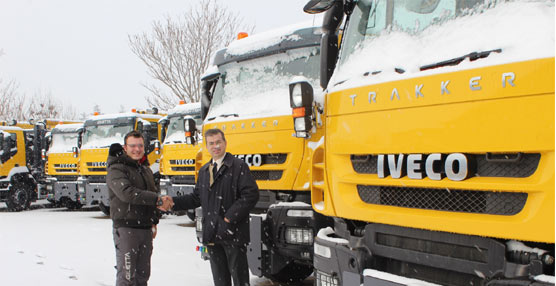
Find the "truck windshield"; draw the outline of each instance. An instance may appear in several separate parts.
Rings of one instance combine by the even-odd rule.
[[[319,61],[319,49],[314,47],[291,50],[282,53],[240,62],[234,62],[219,66],[221,76],[217,83],[207,117],[209,120],[220,117],[236,118],[253,117],[264,117],[291,114],[288,85],[294,76],[302,75],[309,79],[313,85],[317,85]]]
[[[386,71],[419,69],[419,65],[431,64],[436,61],[445,60],[479,50],[500,48],[496,46],[492,47],[481,42],[481,46],[471,43],[478,40],[471,40],[462,45],[462,41],[454,41],[454,39],[469,37],[483,32],[473,30],[472,34],[466,33],[457,27],[465,26],[469,22],[455,23],[455,19],[487,9],[482,0],[457,1],[451,0],[359,0],[354,8],[344,33],[339,63],[339,68],[344,75],[340,77],[335,75],[337,82],[365,73],[373,74]],[[451,26],[445,27],[450,22]],[[446,50],[453,54],[447,54]]]
[[[201,113],[197,113],[195,114],[185,114],[180,116],[170,117],[167,129],[167,134],[164,140],[164,144],[171,143],[184,143],[185,141],[184,121],[183,117],[187,115],[192,116],[196,123],[197,128],[199,131],[202,125]]]
[[[111,144],[116,143],[124,144],[124,138],[126,134],[134,129],[134,126],[130,125],[120,125],[116,126],[112,125],[98,125],[94,126],[86,126],[85,131],[83,135],[83,139],[82,148],[86,149],[95,148],[108,148]]]
[[[76,133],[58,133],[56,134],[52,134],[52,137],[51,144],[49,148],[49,153],[63,153],[72,152],[72,148],[77,146],[78,138],[78,134]]]

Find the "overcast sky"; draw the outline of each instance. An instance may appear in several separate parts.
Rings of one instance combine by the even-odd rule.
[[[16,80],[20,86],[19,90],[30,96],[38,91],[51,92],[54,97],[74,106],[80,112],[92,113],[94,104],[100,105],[102,113],[118,112],[122,104],[126,111],[134,107],[144,108],[148,106],[144,97],[150,93],[139,83],[153,80],[148,75],[145,66],[130,50],[127,35],[150,31],[152,21],[164,19],[165,15],[177,16],[182,14],[197,1],[171,0],[0,0],[0,50],[4,51],[0,58],[0,78]],[[303,13],[302,8],[307,0],[260,1],[256,0],[220,0],[220,5],[225,5],[242,16],[247,24],[255,24],[255,34],[290,24],[312,20],[312,16]]]

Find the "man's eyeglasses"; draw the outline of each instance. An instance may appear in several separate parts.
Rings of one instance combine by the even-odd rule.
[[[128,146],[130,148],[142,148],[145,146],[142,144],[126,144],[126,146]]]

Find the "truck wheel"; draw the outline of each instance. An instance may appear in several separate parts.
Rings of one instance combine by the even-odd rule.
[[[277,273],[273,274],[265,275],[268,278],[276,282],[283,284],[293,284],[298,283],[304,280],[308,277],[313,273],[313,268],[312,266],[296,264],[297,263],[292,262],[285,267]]]
[[[109,206],[105,206],[102,202],[100,203],[99,204],[99,208],[105,215],[109,216],[110,214],[110,208]]]
[[[26,184],[21,182],[15,182],[10,188],[10,193],[8,199],[6,203],[9,211],[21,211],[29,208],[31,201],[31,196],[30,191]]]
[[[69,200],[66,203],[66,207],[70,210],[76,210],[81,209],[82,205],[81,203]]]

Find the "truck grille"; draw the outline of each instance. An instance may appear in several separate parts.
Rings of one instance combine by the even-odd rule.
[[[171,167],[171,170],[174,171],[195,171],[195,167]]]
[[[195,185],[195,176],[193,175],[186,175],[182,176],[171,176],[170,180],[172,184],[178,184]]]
[[[87,176],[87,180],[88,179],[90,183],[106,183],[106,176]]]
[[[539,153],[531,154],[519,154],[521,155],[515,154],[478,154],[468,155],[468,157],[476,162],[477,169],[474,176],[479,177],[506,177],[523,178],[531,176],[536,171],[541,157]],[[351,155],[350,157],[354,171],[361,174],[377,174],[377,160],[378,156],[374,155]],[[512,158],[517,158],[514,160],[510,159]]]
[[[282,176],[283,172],[284,171],[278,170],[280,171],[251,171],[252,174],[256,181],[257,180],[280,180]]]
[[[491,191],[482,191],[454,189],[445,189],[423,188],[360,185],[357,185],[358,194],[363,201],[370,204],[444,211],[472,213],[502,215],[514,215],[520,212],[523,208],[527,199],[527,193],[522,193]]]
[[[57,181],[77,181],[78,176],[69,176],[65,175],[67,176],[56,176]]]

